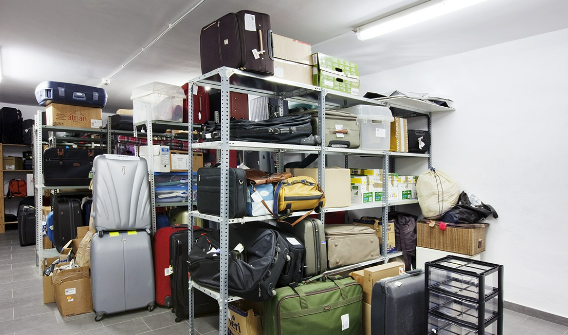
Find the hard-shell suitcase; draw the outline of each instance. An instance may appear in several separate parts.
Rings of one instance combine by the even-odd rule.
[[[246,94],[235,92],[229,92],[230,100],[230,117],[238,120],[242,119],[247,120],[249,119],[249,114],[248,95]],[[212,120],[216,122],[216,123],[220,123],[221,99],[221,92],[209,94],[210,107]]]
[[[429,131],[422,130],[418,130],[408,129],[408,152],[413,153],[427,153],[430,149],[430,135]]]
[[[57,250],[60,251],[63,246],[72,239],[76,238],[77,234],[77,227],[84,225],[81,207],[81,201],[78,199],[57,197],[54,202],[53,207],[54,218],[53,227],[54,238],[53,243]]]
[[[85,149],[49,148],[43,153],[44,165],[44,184],[47,186],[88,186],[91,180],[89,174],[93,166],[93,161],[96,156],[103,154],[103,150],[99,149]]]
[[[140,308],[147,307],[150,311],[154,309],[155,301],[154,272],[152,258],[152,248],[149,234],[144,231],[127,231],[122,232],[105,232],[102,237],[94,234],[91,244],[91,272],[93,307],[96,314],[95,321],[100,321],[105,315]]]
[[[208,90],[201,86],[197,86],[191,94],[189,94],[189,86],[186,82],[182,87],[186,96],[186,100],[189,96],[193,96],[193,107],[192,118],[194,124],[202,124],[207,122],[211,120],[210,111],[210,105],[209,90]],[[183,107],[183,122],[188,124],[189,120],[187,100]]]
[[[94,226],[97,231],[110,230],[127,230],[150,229],[151,225],[150,203],[150,188],[148,178],[148,172],[146,159],[140,157],[105,154],[97,157],[94,161],[93,170],[93,204]]]
[[[326,142],[326,146],[330,147],[351,148],[358,148],[360,145],[360,126],[356,115],[351,113],[338,111],[325,111],[325,126],[324,124]],[[298,114],[307,114],[312,116],[312,129],[314,135],[318,135],[318,122],[319,124],[318,111],[311,111],[301,112]]]
[[[166,227],[158,230],[154,236],[153,251],[154,261],[155,283],[156,294],[155,295],[157,304],[169,308],[173,307],[170,278],[171,273],[170,266],[170,247],[169,247],[171,235],[181,230],[187,230],[187,226],[173,226],[171,227]]]
[[[189,288],[188,267],[188,229],[173,233],[170,237],[169,255],[170,259],[169,261],[172,268],[172,274],[170,274],[172,298],[172,304],[176,317],[176,322],[181,321],[189,316],[188,292]],[[194,314],[198,315],[210,313],[218,311],[218,302],[196,289],[193,290],[194,298]],[[193,237],[195,241],[204,230],[194,226],[193,229]]]
[[[381,280],[373,286],[372,294],[371,315],[371,334],[384,335],[424,334],[426,328],[427,316],[428,312],[426,309],[425,279],[421,270],[414,270],[395,277],[392,277]]]
[[[320,274],[327,270],[327,243],[325,237],[324,227],[320,220],[313,218],[307,218],[297,223],[295,226],[287,229],[292,229],[292,233],[302,242],[306,250],[306,255],[304,273],[304,277],[308,277]]]
[[[215,168],[199,168],[197,172],[197,200],[197,208],[199,212],[204,214],[219,215],[220,211],[220,186],[221,168],[213,167]],[[228,192],[229,202],[229,218],[236,218],[243,217],[246,212],[246,193],[247,191],[246,174],[243,169],[235,168],[229,168],[229,188]]]
[[[133,131],[134,128],[133,123],[133,115],[115,114],[110,116],[109,115],[112,130],[118,130]]]
[[[22,143],[25,144],[30,145],[32,144],[32,140],[33,128],[35,121],[32,119],[27,119],[22,121]]]
[[[22,210],[18,212],[18,231],[20,246],[36,245],[36,231],[35,212],[35,208],[31,206],[23,206]]]
[[[325,224],[325,234],[327,241],[327,246],[329,269],[333,268],[355,264],[366,261],[379,259],[380,255],[380,245],[379,240],[375,233],[374,229],[369,227],[345,224]]]
[[[272,37],[270,19],[269,15],[246,10],[235,13],[230,13],[209,24],[202,28],[200,38],[200,47],[201,69],[203,74],[223,66],[272,75],[274,74],[274,62],[272,58],[271,41]]]
[[[80,106],[102,108],[106,105],[107,97],[105,90],[103,88],[67,83],[51,81],[44,81],[37,86],[35,90],[36,99],[39,105],[46,106],[52,103],[57,103]]]
[[[15,108],[8,107],[4,107],[0,109],[0,138],[2,143],[7,144],[18,144],[22,143],[22,115],[20,110]]]
[[[362,334],[362,287],[352,279],[348,277],[343,279],[335,278],[326,278],[322,281],[316,281],[309,283],[304,283],[297,286],[278,288],[275,296],[263,303],[263,335],[295,335],[299,334],[322,335],[336,334],[357,335]],[[414,335],[422,333],[406,333]]]

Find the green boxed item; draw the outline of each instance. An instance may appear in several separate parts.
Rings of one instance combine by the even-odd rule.
[[[263,334],[268,335],[278,334],[283,335],[296,335],[300,334],[321,335],[337,334],[348,335],[362,335],[362,287],[355,281],[348,277],[343,279],[333,278],[326,278],[320,282],[302,283],[295,287],[284,287],[276,289],[276,294],[270,299],[264,302],[263,325]]]
[[[318,68],[314,66],[312,78],[314,86],[318,86],[323,88],[332,89],[338,91],[343,92],[354,95],[358,95],[359,93],[360,80],[356,78],[341,76],[330,72],[318,70]]]
[[[351,78],[358,79],[359,77],[358,65],[352,62],[320,53],[313,53],[312,56],[312,65],[316,66],[319,71],[324,71],[338,76]]]

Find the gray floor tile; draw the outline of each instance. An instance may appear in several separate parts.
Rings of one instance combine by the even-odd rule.
[[[25,318],[31,316],[43,314],[52,312],[56,312],[58,314],[57,306],[53,303],[46,304],[40,303],[42,304],[36,304],[24,306],[17,307],[13,309],[14,311],[14,319],[18,319]]]
[[[6,308],[8,309],[4,309],[0,310],[0,322],[9,321],[14,319],[14,309],[12,308]]]
[[[32,316],[16,320],[7,321],[0,323],[0,335],[10,334],[17,331],[19,332],[24,331],[42,326],[44,327],[44,330],[57,323],[55,315],[56,311],[52,313],[48,313],[35,316]]]
[[[218,335],[219,333],[219,331],[217,330],[212,331],[207,333],[201,333],[201,335]]]
[[[40,278],[39,273],[39,269],[36,267],[32,268],[26,269],[11,270],[13,279],[13,281],[26,280],[30,279],[31,278]]]
[[[0,276],[0,284],[2,284],[11,283],[13,280],[13,276],[11,274],[7,274],[9,275]]]
[[[150,312],[146,309],[140,309],[138,310],[121,313],[106,315],[101,322],[106,326],[108,326],[126,321],[132,320],[138,318],[149,316],[153,312]]]
[[[169,326],[175,324],[175,314],[168,309],[159,308],[150,313],[153,315],[142,317],[142,320],[148,325],[151,330],[155,330]]]
[[[64,317],[63,321],[49,327],[47,333],[45,327],[40,326],[35,328],[20,332],[16,332],[16,335],[34,335],[57,334],[64,334],[68,335],[81,333],[92,330],[96,329],[100,329],[104,327],[102,323],[94,321],[94,316],[90,318],[84,318],[78,319],[68,320]],[[58,314],[60,312],[55,312]]]
[[[127,321],[120,323],[114,324],[110,326],[106,326],[108,329],[115,332],[115,334],[130,335],[138,334],[150,331],[151,330],[144,322],[141,318],[138,318],[133,320]]]
[[[163,335],[184,334],[188,334],[189,332],[189,326],[187,323],[183,322],[177,323],[174,322],[163,328],[158,329],[143,333],[141,334],[150,335]]]
[[[205,334],[213,331],[218,330],[219,322],[219,316],[217,315],[212,315],[208,316],[203,316],[196,318],[195,318],[194,322],[195,330],[196,330],[201,334]]]
[[[32,286],[21,288],[13,289],[13,298],[19,298],[31,296],[38,294],[44,295],[43,294],[43,286],[41,285],[34,285],[36,286]]]
[[[2,272],[7,271],[11,271],[12,269],[12,265],[10,264],[2,264],[4,265],[0,265],[0,274],[2,274]]]
[[[9,306],[14,308],[24,306],[39,304],[43,304],[43,293],[39,293],[41,294],[36,294],[29,296],[21,298],[17,298],[5,299],[0,300],[0,306],[5,306],[5,307]]]
[[[550,335],[563,334],[568,331],[568,327],[560,325],[554,323],[530,317],[525,321],[521,323],[526,329],[534,330],[533,334],[546,335]]]
[[[26,280],[20,280],[12,282],[6,283],[1,283],[0,286],[0,291],[2,291],[10,289],[17,289],[30,287],[35,286],[40,286],[43,284],[39,277],[35,278],[29,278]]]

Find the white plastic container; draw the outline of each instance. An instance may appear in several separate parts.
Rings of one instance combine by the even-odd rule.
[[[183,122],[183,101],[185,97],[184,91],[181,87],[173,85],[157,82],[151,83],[134,89],[131,98],[133,101],[133,119],[134,123],[145,122],[150,111],[150,119],[155,120]]]
[[[346,111],[356,114],[360,125],[360,145],[359,149],[372,150],[384,150],[388,151],[390,148],[390,125],[394,120],[392,114],[388,108],[379,106],[373,106],[361,105],[346,109]]]

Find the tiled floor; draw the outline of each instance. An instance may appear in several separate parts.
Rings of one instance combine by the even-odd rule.
[[[13,335],[78,334],[92,335],[129,334],[147,334],[152,335],[189,334],[189,326],[187,322],[175,323],[175,316],[170,310],[158,307],[152,313],[144,309],[132,312],[106,316],[101,322],[94,321],[94,314],[91,313],[63,319],[60,315],[54,303],[43,305],[42,282],[35,265],[34,246],[20,247],[16,231],[8,231],[4,234],[0,234],[0,335],[9,334]],[[568,334],[568,327],[549,322],[505,309],[505,335],[545,335]],[[218,316],[212,315],[198,318],[195,323],[196,335],[209,335],[218,334]],[[310,334],[308,329],[305,334]]]

